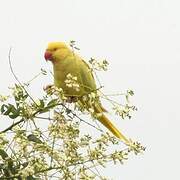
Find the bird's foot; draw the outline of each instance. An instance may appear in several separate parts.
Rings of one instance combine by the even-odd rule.
[[[47,92],[48,91],[55,85],[52,84],[50,84],[45,86],[44,85],[43,90]]]
[[[74,103],[78,101],[78,97],[74,96],[71,96],[67,97],[67,98],[66,102],[69,103]]]
[[[43,89],[47,94],[51,94],[51,96],[54,92],[54,88],[53,90],[54,85],[50,84],[45,86],[44,85]]]

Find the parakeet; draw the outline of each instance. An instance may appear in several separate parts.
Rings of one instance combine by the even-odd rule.
[[[83,98],[84,96],[89,94],[93,92],[96,94],[97,93],[97,89],[94,77],[92,72],[88,64],[77,54],[73,51],[73,49],[68,47],[65,43],[61,42],[52,42],[50,43],[49,43],[44,55],[44,59],[51,61],[53,65],[54,77],[54,85],[59,88],[62,88],[65,95],[65,96],[73,98],[78,99],[79,102],[88,110],[93,108],[94,114],[99,114],[99,115],[95,117],[118,138],[127,144],[129,143],[129,141],[111,122],[105,115],[106,110],[103,107],[101,103],[99,97],[96,102],[91,104]],[[71,87],[67,86],[67,78],[68,74],[72,75],[72,77],[77,77],[74,79],[78,81],[79,87],[77,90]]]

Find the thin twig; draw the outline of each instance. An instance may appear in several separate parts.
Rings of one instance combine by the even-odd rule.
[[[11,55],[12,47],[10,47],[8,55],[8,60],[10,68],[10,70],[13,75],[15,79],[19,84],[21,87],[22,88],[23,88],[26,93],[36,106],[38,107],[37,103],[36,103],[32,97],[30,95],[27,90],[26,90],[21,82],[16,75],[13,69],[11,61]]]
[[[74,113],[71,109],[67,108],[64,104],[61,104],[65,109],[69,111],[72,115],[79,119],[80,121],[85,123],[98,130],[102,132],[103,132],[103,130],[99,128],[98,128],[90,123],[88,122],[87,122],[78,116],[77,117],[76,113]],[[69,114],[68,117],[70,117]]]
[[[20,124],[20,123],[25,121],[26,120],[22,118],[22,119],[18,121],[15,123],[14,123],[10,126],[4,130],[0,132],[0,134],[4,133],[10,130],[12,130],[12,128],[19,124]]]

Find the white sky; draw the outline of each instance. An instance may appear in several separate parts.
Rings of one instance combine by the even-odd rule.
[[[26,81],[30,79],[41,70],[39,68],[51,68],[51,66],[46,64],[43,58],[44,49],[49,41],[63,41],[76,40],[78,45],[81,49],[81,56],[88,58],[93,57],[102,58],[106,58],[110,63],[109,71],[100,75],[102,83],[106,86],[105,91],[110,92],[122,91],[130,88],[135,91],[135,96],[133,100],[138,107],[138,111],[130,121],[120,122],[119,126],[131,137],[138,140],[148,148],[144,155],[132,157],[122,166],[113,166],[108,168],[105,173],[116,180],[130,180],[134,179],[143,180],[161,179],[166,180],[180,178],[179,172],[179,154],[180,150],[179,139],[180,135],[179,130],[179,111],[180,89],[179,83],[180,73],[179,67],[180,53],[180,1],[176,0],[78,0],[54,0],[50,1],[40,0],[33,0],[29,1],[19,0],[13,1],[3,0],[0,6],[0,59],[1,63],[0,70],[0,93],[6,93],[7,89],[14,81],[9,69],[7,58],[9,47],[13,46],[12,58],[13,66],[16,73],[21,80]],[[38,96],[42,91],[42,86],[51,82],[50,78],[43,81],[36,81],[34,91]]]

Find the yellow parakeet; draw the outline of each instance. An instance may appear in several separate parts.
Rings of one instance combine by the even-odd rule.
[[[88,110],[93,108],[93,111],[97,114],[101,114],[96,117],[96,118],[118,138],[127,144],[129,143],[129,141],[111,122],[104,114],[106,110],[103,108],[99,99],[94,103],[90,105],[89,105],[87,101],[84,100],[83,96],[91,93],[92,92],[96,93],[97,88],[96,87],[95,79],[94,78],[91,70],[87,63],[78,55],[74,53],[75,52],[64,43],[62,42],[52,42],[50,43],[49,43],[44,55],[45,59],[51,61],[53,65],[54,75],[54,85],[59,88],[62,88],[65,95],[65,96],[78,99],[79,102]],[[79,85],[79,89],[77,90],[71,87],[67,86],[66,80],[68,75],[68,74],[72,75],[77,81]]]

